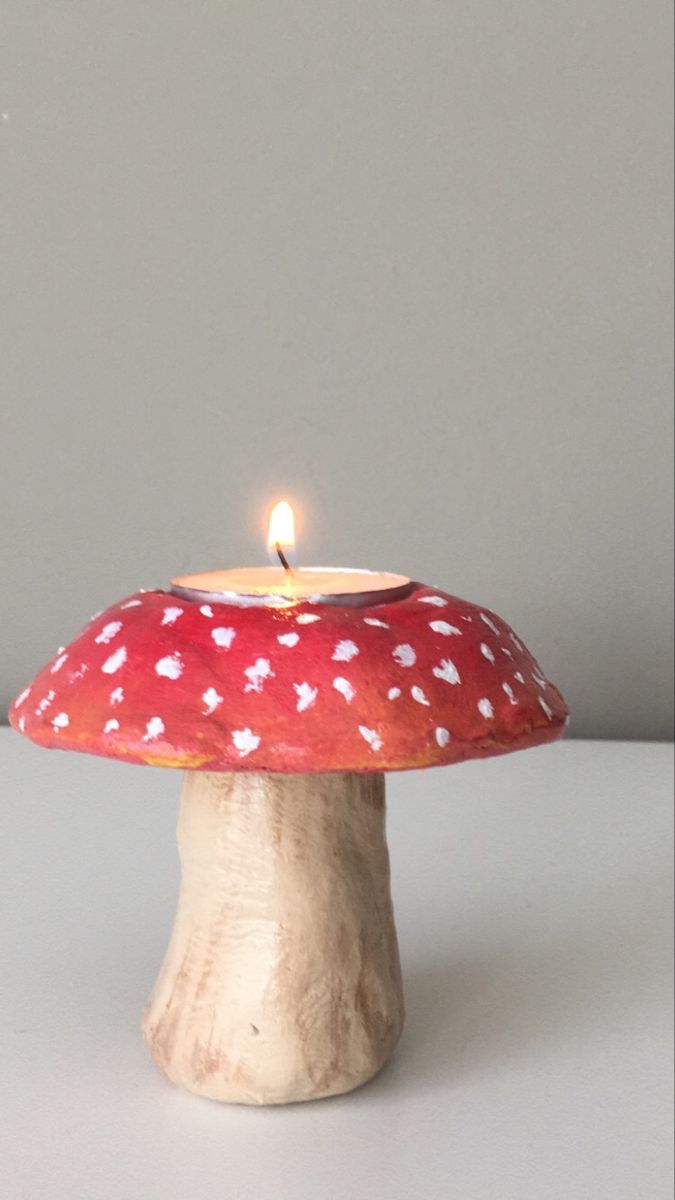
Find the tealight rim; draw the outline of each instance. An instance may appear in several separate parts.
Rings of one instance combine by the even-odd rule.
[[[324,566],[301,567],[304,574],[315,572],[319,574],[330,572],[366,576],[387,575],[400,582],[384,588],[359,592],[331,593],[292,597],[273,592],[265,593],[252,592],[216,591],[184,586],[175,579],[170,580],[170,593],[183,600],[202,603],[216,603],[238,607],[254,607],[295,608],[303,604],[336,606],[360,608],[378,606],[407,598],[415,587],[415,581],[401,574],[362,568],[348,568]],[[196,573],[178,578],[194,578],[197,574],[202,576],[220,573],[214,571]],[[244,571],[250,569],[265,570],[260,568],[236,568]]]

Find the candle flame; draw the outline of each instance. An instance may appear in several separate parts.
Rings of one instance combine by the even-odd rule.
[[[285,550],[293,550],[295,546],[295,523],[293,509],[287,501],[280,501],[273,507],[269,521],[267,542],[269,550],[274,551],[278,548]]]

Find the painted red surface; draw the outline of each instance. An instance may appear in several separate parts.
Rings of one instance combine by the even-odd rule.
[[[303,604],[287,608],[253,607],[188,602],[163,591],[138,592],[95,617],[65,650],[54,657],[10,707],[11,726],[40,745],[87,752],[139,763],[205,770],[261,770],[278,772],[377,771],[426,767],[517,750],[556,739],[563,733],[567,712],[564,700],[508,625],[490,611],[418,584],[406,599],[365,609]]]

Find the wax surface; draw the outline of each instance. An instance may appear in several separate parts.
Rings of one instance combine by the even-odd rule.
[[[395,574],[354,569],[325,567],[295,569],[290,573],[279,567],[238,568],[194,574],[173,579],[171,585],[180,588],[210,593],[235,594],[256,596],[273,595],[298,600],[308,598],[378,592],[401,588],[410,584],[410,580],[403,576]]]

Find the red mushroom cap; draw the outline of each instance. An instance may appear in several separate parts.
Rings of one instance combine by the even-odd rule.
[[[249,770],[278,772],[381,771],[427,767],[509,752],[554,740],[562,734],[568,713],[564,700],[508,625],[490,611],[416,583],[407,598],[365,609],[305,603],[286,608],[193,602],[159,590],[135,594],[92,619],[79,636],[44,668],[14,702],[9,713],[12,726],[40,745],[83,751],[136,763],[215,771]]]

